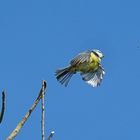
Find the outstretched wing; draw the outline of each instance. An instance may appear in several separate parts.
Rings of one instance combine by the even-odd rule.
[[[80,53],[80,54],[70,61],[70,63],[72,66],[85,62],[89,61],[90,57],[91,51],[87,51],[87,52]]]
[[[102,80],[105,73],[105,72],[101,65],[100,65],[98,69],[95,71],[91,71],[87,73],[81,73],[82,78],[85,82],[86,80],[86,83],[90,84],[91,86],[95,87],[99,86]]]

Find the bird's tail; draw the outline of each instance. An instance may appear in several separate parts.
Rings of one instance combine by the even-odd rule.
[[[55,74],[56,78],[60,83],[65,85],[66,86],[67,86],[72,76],[75,72],[74,73],[71,69],[71,67],[67,67],[67,68],[57,70]]]

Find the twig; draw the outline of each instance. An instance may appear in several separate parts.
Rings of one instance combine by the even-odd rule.
[[[41,121],[42,135],[42,140],[45,140],[45,106],[44,103],[45,105],[44,100],[45,88],[44,89],[45,85],[44,87],[45,82],[43,80],[42,87],[42,117]]]
[[[55,132],[53,131],[52,130],[47,140],[51,140],[51,139],[53,136]]]
[[[13,140],[19,132],[23,126],[26,121],[29,117],[35,108],[36,106],[39,102],[42,97],[42,92],[44,88],[45,91],[46,87],[46,81],[43,80],[41,89],[37,98],[29,110],[24,117],[19,123],[10,135],[7,139],[8,140]]]
[[[5,110],[5,91],[3,91],[2,94],[2,106],[0,116],[0,124],[2,122]]]

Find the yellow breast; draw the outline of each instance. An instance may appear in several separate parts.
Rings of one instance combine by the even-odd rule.
[[[90,58],[90,62],[94,62],[92,61],[99,63],[100,63],[101,59],[98,57],[92,52],[91,53]]]
[[[100,58],[95,55],[95,54],[91,52],[90,58],[90,62],[89,65],[90,69],[97,70],[100,62],[102,60]]]
[[[76,66],[75,70],[76,68],[76,71],[87,72],[91,70],[97,70],[99,65],[100,59],[93,53],[91,53],[89,61],[87,61],[83,63],[81,63],[77,66]]]

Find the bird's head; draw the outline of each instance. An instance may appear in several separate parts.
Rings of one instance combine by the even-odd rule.
[[[99,50],[93,50],[92,52],[98,57],[101,59],[104,57],[103,53]]]

